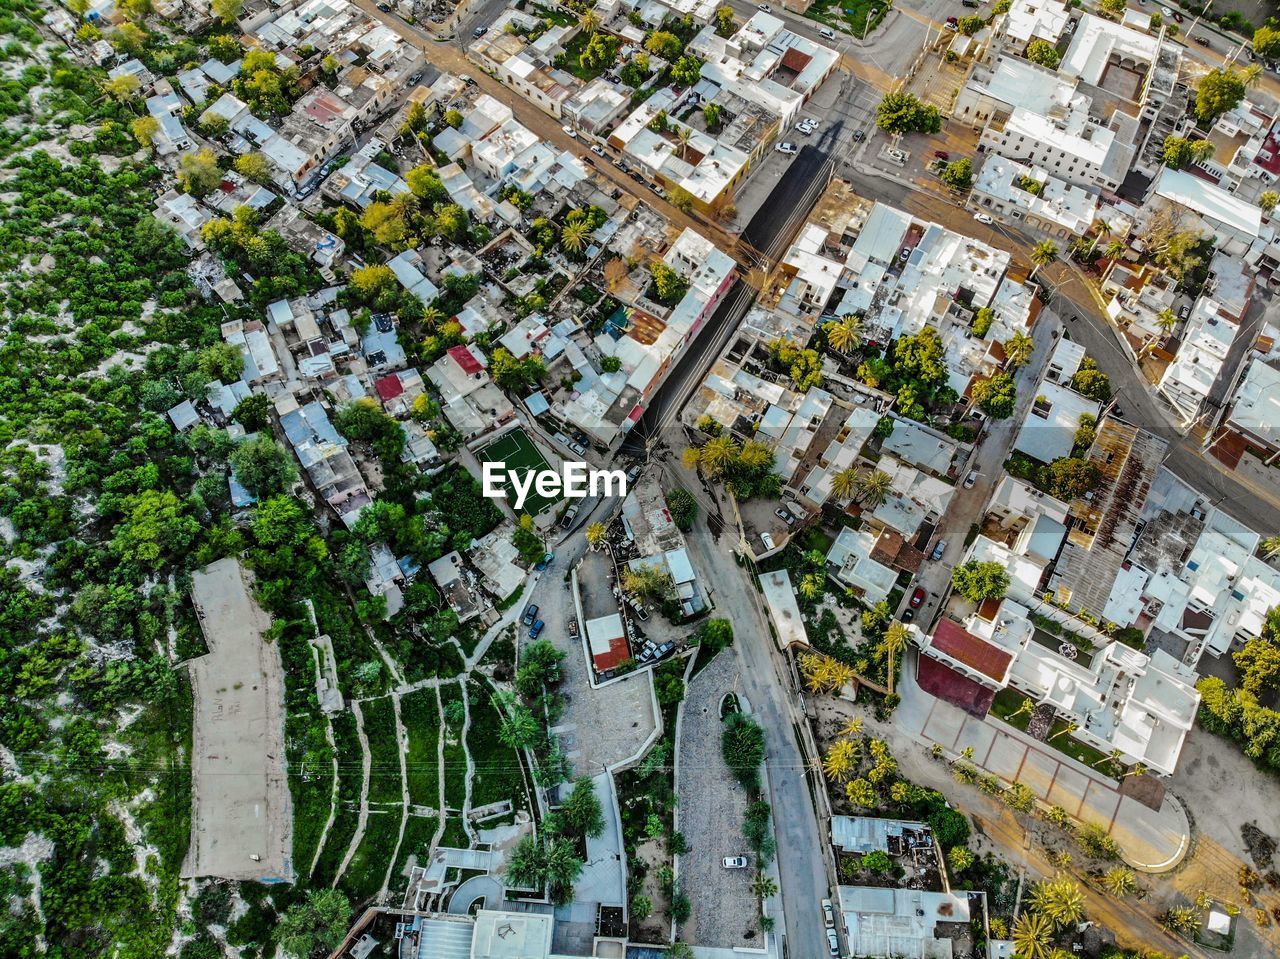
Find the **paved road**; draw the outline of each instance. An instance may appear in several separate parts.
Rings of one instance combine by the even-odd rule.
[[[705,522],[699,521],[688,538],[690,554],[716,605],[714,616],[728,618],[734,626],[735,648],[741,667],[741,689],[766,733],[766,755],[783,903],[783,920],[779,933],[785,932],[787,956],[808,958],[828,955],[819,902],[832,896],[827,864],[830,851],[814,807],[804,756],[797,742],[795,728],[802,721],[787,673],[786,659],[773,642],[749,573],[726,559],[736,535],[730,525],[717,541]],[[673,460],[667,467],[672,484],[697,489],[697,480]]]

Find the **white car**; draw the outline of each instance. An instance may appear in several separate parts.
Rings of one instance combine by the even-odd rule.
[[[971,489],[975,485],[979,475],[978,471],[972,469],[966,477],[963,483],[963,489]]]
[[[762,3],[757,5],[758,9],[764,12],[771,12],[771,7],[767,4]]]
[[[1173,12],[1170,8],[1166,6],[1162,6],[1160,11],[1163,17],[1167,19],[1173,19]]]
[[[907,156],[905,152],[897,149],[891,149],[887,151],[887,156],[891,159],[901,164],[906,162]]]
[[[576,139],[578,135],[577,131],[567,124],[562,126],[562,129],[565,134],[571,138]]]
[[[597,144],[595,144],[590,147],[591,152],[599,156],[604,156],[605,152],[603,148]]]
[[[747,858],[743,856],[737,856],[735,857],[725,857],[722,861],[723,867],[727,869],[745,869],[748,864]]]
[[[833,956],[839,956],[839,942],[838,937],[834,929],[827,929],[827,938],[830,954]]]
[[[788,155],[796,155],[798,152],[797,146],[789,141],[785,141],[780,143],[775,147],[776,151]]]
[[[824,27],[819,31],[820,35],[823,39],[832,40],[836,40],[836,34],[833,29]]]
[[[815,127],[804,122],[796,123],[794,128],[804,136],[809,136],[814,132]]]
[[[833,903],[829,900],[825,898],[822,902],[822,909],[826,928],[833,929],[835,925]]]
[[[973,218],[977,221],[991,226],[994,222],[992,217],[987,214],[978,212],[974,214]]]

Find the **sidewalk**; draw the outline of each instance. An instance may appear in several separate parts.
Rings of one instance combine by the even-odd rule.
[[[980,719],[921,690],[915,681],[917,656],[908,656],[898,691],[903,699],[892,720],[895,727],[917,745],[941,745],[947,757],[954,757],[972,747],[974,765],[1008,782],[1024,782],[1042,801],[1062,807],[1077,820],[1104,826],[1123,851],[1125,860],[1137,870],[1154,873],[1169,871],[1179,864],[1191,846],[1191,828],[1181,804],[1168,794],[1159,813],[1121,794],[1115,781],[992,716]],[[937,764],[933,786],[944,790],[953,786],[948,768]]]

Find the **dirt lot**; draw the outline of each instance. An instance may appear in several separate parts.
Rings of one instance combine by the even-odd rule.
[[[291,847],[291,803],[285,774],[283,677],[278,648],[263,641],[263,633],[271,624],[270,618],[253,600],[245,573],[235,559],[223,559],[193,574],[192,597],[210,652],[189,664],[194,696],[193,779],[193,818],[191,842],[182,875],[248,879],[292,878]]]

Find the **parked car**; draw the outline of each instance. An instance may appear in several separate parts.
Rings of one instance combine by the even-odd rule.
[[[824,899],[822,902],[822,908],[825,926],[829,929],[834,928],[835,924],[833,904],[830,900]]]
[[[922,587],[917,587],[913,593],[910,600],[910,606],[913,608],[919,608],[922,604],[927,595],[927,591]]]
[[[829,951],[832,956],[839,956],[839,942],[837,934],[834,929],[827,929],[827,938]]]
[[[1173,13],[1172,9],[1166,6],[1162,6],[1160,11],[1163,17],[1167,19],[1171,19],[1173,17]]]
[[[977,221],[991,226],[994,222],[992,217],[988,214],[979,212],[974,214],[973,218]]]
[[[668,641],[656,647],[654,651],[654,658],[659,661],[670,655],[675,649],[675,641]]]
[[[853,138],[855,142],[861,142],[865,137],[865,133],[861,130],[855,130],[853,134]]]
[[[1179,24],[1185,23],[1185,19],[1183,15],[1177,12],[1174,12],[1173,17],[1175,21]]]
[[[470,75],[466,74],[460,74],[459,78],[465,85],[470,86],[474,86],[476,82]]]
[[[1191,305],[1184,305],[1179,310],[1178,316],[1179,314],[1180,319],[1185,320],[1189,318],[1191,311]]]
[[[521,620],[523,625],[528,626],[532,626],[536,618],[540,607],[536,604],[530,604],[525,610]]]
[[[529,639],[537,639],[540,634],[543,630],[545,626],[544,621],[539,619],[533,623],[529,631]]]
[[[476,38],[480,38],[486,34],[488,30],[488,26],[482,26],[475,28],[472,35]]]
[[[940,539],[935,546],[934,550],[931,554],[930,559],[935,562],[941,560],[947,545],[947,541],[944,539]]]
[[[945,161],[950,161],[950,156],[949,152],[941,150],[935,150],[934,153],[935,158]]]
[[[593,144],[590,148],[591,152],[599,156],[604,156],[605,154],[604,150],[601,146],[597,144]]]
[[[971,470],[966,477],[963,483],[963,489],[971,489],[976,483],[979,473],[977,470]]]
[[[748,862],[747,858],[743,856],[738,856],[734,857],[725,857],[722,861],[723,867],[727,869],[743,869],[747,868]]]
[[[382,12],[387,13],[391,12],[391,6],[387,3],[381,2],[376,5],[378,10]]]
[[[775,515],[784,521],[788,526],[792,526],[796,522],[796,517],[784,508],[780,507],[775,510]]]
[[[904,262],[910,257],[911,251],[911,247],[904,247],[899,254],[899,260]]]
[[[962,6],[969,8],[976,8],[980,7],[980,0],[961,0]]]
[[[578,135],[577,130],[566,124],[562,126],[562,131],[571,138],[576,139]]]
[[[771,551],[775,549],[775,544],[770,533],[766,531],[761,533],[760,536],[762,542],[766,549]]]
[[[886,155],[891,159],[900,164],[905,163],[907,159],[907,155],[904,151],[897,149],[890,149],[886,151]]]
[[[568,442],[568,447],[575,455],[582,456],[586,455],[586,449],[582,444],[574,442]]]
[[[947,22],[943,25],[945,29],[952,32],[958,32],[958,21],[954,18],[949,18]]]
[[[776,151],[787,155],[794,155],[798,153],[797,147],[789,141],[779,142],[775,148]]]
[[[836,40],[836,34],[833,29],[824,27],[819,31],[820,35],[823,39],[832,40]]]
[[[635,483],[641,474],[643,469],[643,464],[636,464],[629,469],[626,474],[627,482],[629,486]]]
[[[803,121],[795,124],[795,129],[803,135],[808,136],[814,132],[815,127],[812,126]]]
[[[579,511],[581,504],[578,502],[574,502],[569,506],[561,520],[561,524],[565,529],[569,528]]]
[[[544,554],[543,558],[535,564],[534,569],[540,572],[546,570],[551,564],[555,557],[554,552],[549,552]]]
[[[767,4],[762,3],[757,5],[758,9],[765,12],[771,12],[771,7]]]

